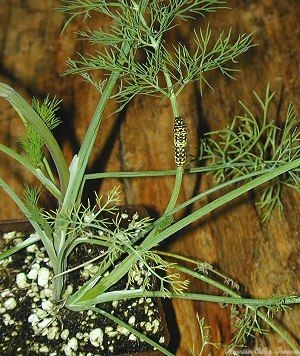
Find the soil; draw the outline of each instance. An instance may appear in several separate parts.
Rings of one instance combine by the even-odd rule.
[[[63,307],[59,308],[51,302],[51,282],[53,275],[49,260],[41,246],[35,244],[22,251],[0,262],[0,313],[2,317],[0,321],[0,348],[3,355],[23,356],[28,355],[87,355],[85,356],[131,354],[136,352],[147,351],[146,355],[152,350],[151,346],[137,338],[125,328],[92,311],[75,312]],[[117,301],[110,303],[101,304],[101,309],[109,312],[161,344],[165,343],[164,331],[157,301],[150,298],[140,298],[136,300]],[[67,296],[87,279],[97,271],[97,265],[89,264],[83,268],[68,274],[66,288],[63,297]],[[70,267],[77,265],[96,256],[100,251],[92,245],[86,245],[82,247],[78,246],[70,259]],[[22,233],[10,232],[2,235],[7,245],[15,244],[26,236]],[[128,288],[128,278],[126,275],[115,288],[120,289]],[[142,273],[135,280],[134,288],[140,285]]]

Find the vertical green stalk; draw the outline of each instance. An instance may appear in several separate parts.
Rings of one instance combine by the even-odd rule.
[[[184,171],[184,167],[177,167],[176,171],[176,175],[171,195],[169,202],[166,209],[165,210],[164,214],[166,214],[170,212],[170,211],[174,209],[179,196],[182,184],[182,180]],[[177,98],[174,92],[173,85],[168,71],[165,65],[163,67],[163,71],[167,86],[173,114],[173,117],[178,117],[180,116],[180,112],[178,103]]]
[[[63,203],[63,207],[73,206],[80,198],[79,193],[81,190],[81,186],[83,182],[86,169],[94,144],[96,139],[103,116],[104,111],[107,103],[110,98],[113,89],[119,76],[119,71],[114,71],[110,76],[107,82],[106,86],[98,103],[90,124],[88,128],[79,151],[75,169],[76,170],[72,184],[70,184]],[[128,53],[129,49],[128,43],[123,50],[124,52]]]
[[[173,114],[173,117],[180,117],[180,112],[179,107],[176,95],[175,95],[173,86],[172,81],[165,63],[163,63],[162,69],[165,79],[168,91],[168,95],[170,100]],[[165,214],[174,209],[181,189],[183,173],[184,171],[183,167],[177,167],[175,180],[172,191],[170,199],[164,214]],[[161,36],[158,41],[154,37],[150,36],[151,45],[155,52],[160,51],[161,41]],[[149,27],[142,13],[139,17],[144,27],[149,29],[149,33],[150,31]],[[136,8],[138,4],[134,1],[132,1]]]
[[[166,215],[175,208],[176,203],[178,199],[179,194],[181,189],[182,181],[184,170],[184,168],[182,167],[178,167],[177,166],[175,179],[174,183],[171,196],[168,204],[166,209],[165,210],[164,215]]]
[[[70,180],[62,205],[58,214],[63,213],[71,209],[81,200],[81,197],[86,169],[96,139],[106,106],[120,74],[120,71],[116,70],[111,73],[111,74],[102,93],[88,128],[77,156],[74,157],[71,167]],[[58,276],[55,285],[59,290],[63,284],[64,275],[61,273],[64,271],[65,251],[65,243],[60,244],[57,252],[59,264]],[[68,228],[70,224],[69,222],[61,222],[57,219],[54,234],[64,239],[66,238]],[[120,51],[125,58],[130,50],[130,46],[128,42],[124,42]],[[54,295],[58,296],[60,292],[58,289]]]

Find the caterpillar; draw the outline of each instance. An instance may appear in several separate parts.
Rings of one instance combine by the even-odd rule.
[[[182,117],[174,117],[174,126],[173,130],[174,134],[174,153],[175,163],[177,167],[183,167],[186,161],[187,155],[187,127]]]

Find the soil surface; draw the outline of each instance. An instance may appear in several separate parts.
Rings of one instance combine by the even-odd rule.
[[[49,260],[41,246],[35,244],[22,251],[0,262],[0,316],[0,347],[4,355],[24,356],[29,355],[72,355],[76,356],[113,355],[151,350],[152,348],[146,343],[140,340],[125,327],[118,325],[101,315],[92,311],[75,312],[63,307],[63,302],[58,305],[54,305],[51,300],[52,295],[51,284],[53,276]],[[118,301],[99,305],[100,308],[114,315],[159,343],[164,344],[164,333],[156,301],[149,298],[141,298],[124,301]],[[66,289],[62,296],[63,300],[74,291],[98,270],[97,265],[87,264],[84,268],[75,270],[67,275]],[[84,247],[78,246],[70,257],[70,268],[97,256],[101,251],[94,246],[85,245]],[[139,275],[134,277],[134,283],[129,286],[127,277],[122,279],[113,289],[120,289],[138,287],[142,282],[143,269]],[[26,237],[19,233],[11,232],[3,235],[2,240],[10,245],[15,243]]]

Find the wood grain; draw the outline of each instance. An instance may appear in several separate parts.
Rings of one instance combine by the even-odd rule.
[[[227,3],[231,10],[225,9],[192,23],[181,23],[177,35],[192,46],[191,37],[194,25],[205,27],[208,20],[215,33],[231,28],[233,34],[254,32],[254,40],[259,45],[240,58],[238,68],[242,69],[233,81],[214,72],[208,73],[207,78],[214,88],[214,92],[205,86],[201,97],[199,87],[192,85],[185,90],[180,99],[180,107],[189,129],[189,150],[190,158],[197,154],[198,141],[205,131],[222,128],[236,114],[241,114],[240,99],[247,103],[253,103],[252,89],[262,94],[268,82],[277,94],[273,113],[276,120],[282,118],[290,100],[295,104],[296,111],[300,111],[300,0],[232,0]],[[84,25],[76,20],[64,33],[60,34],[65,18],[53,10],[60,5],[58,0],[0,0],[0,80],[12,85],[29,99],[33,95],[40,98],[48,94],[63,99],[61,114],[63,124],[57,135],[69,161],[77,151],[98,99],[96,91],[77,77],[61,76],[66,68],[65,59],[90,49],[85,41],[77,41],[75,31]],[[172,237],[165,248],[169,250],[209,262],[242,286],[243,293],[259,298],[273,294],[300,293],[299,277],[300,267],[299,219],[300,215],[299,194],[285,188],[283,196],[285,215],[280,219],[276,213],[266,225],[261,223],[252,200],[237,202]],[[173,169],[172,146],[172,117],[169,103],[165,100],[137,97],[120,116],[110,115],[115,109],[115,103],[111,102],[107,110],[102,130],[99,135],[89,168],[91,172],[105,170],[109,171],[124,170]],[[177,346],[177,355],[188,355],[193,344],[198,351],[200,343],[195,314],[205,318],[206,323],[210,324],[213,340],[226,344],[230,339],[230,323],[227,309],[220,309],[218,305],[173,300],[174,315],[178,326],[178,339],[175,335],[171,343]],[[174,178],[165,178],[127,180],[112,179],[94,183],[93,187],[103,192],[119,183],[122,189],[124,202],[143,205],[153,214],[161,214],[166,206]],[[24,131],[15,113],[5,101],[0,100],[1,142],[16,147],[18,138]],[[25,179],[32,180],[28,175],[1,154],[0,173],[16,190],[20,190]],[[270,354],[288,353],[290,349],[275,335],[257,338],[253,356],[261,350],[269,350]],[[185,177],[181,201],[213,184],[210,177]],[[300,307],[295,307],[293,311],[277,317],[299,341],[300,329]],[[0,219],[18,218],[23,216],[3,193],[0,203]],[[215,292],[207,287],[193,280],[191,289],[204,292]],[[104,19],[96,17],[91,20],[90,26],[105,25]],[[223,350],[211,349],[213,355],[224,355]],[[44,195],[43,202],[51,206],[52,202]]]

